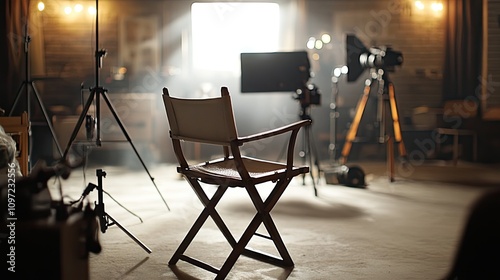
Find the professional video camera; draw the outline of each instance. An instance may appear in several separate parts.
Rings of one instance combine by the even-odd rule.
[[[401,157],[406,159],[406,149],[403,142],[399,115],[397,107],[396,96],[394,85],[389,78],[387,72],[394,72],[396,66],[402,65],[403,61],[403,56],[401,52],[395,51],[389,47],[374,47],[367,49],[359,39],[353,35],[348,34],[346,40],[347,62],[348,69],[347,76],[348,82],[356,81],[366,69],[372,70],[371,80],[367,78],[364,88],[363,93],[357,104],[355,116],[346,135],[346,139],[342,150],[340,162],[345,163],[355,140],[363,114],[371,92],[372,82],[378,82],[378,87],[377,98],[378,98],[376,126],[380,128],[379,143],[387,143],[387,150],[389,154],[389,175],[391,182],[394,180],[393,147],[393,142],[398,143],[398,149]],[[389,115],[391,119],[392,126],[386,125],[386,119]],[[359,181],[363,181],[362,172],[353,176],[358,177]],[[385,131],[390,129],[389,134]]]
[[[382,69],[388,72],[395,72],[395,66],[403,65],[403,56],[402,52],[396,51],[390,47],[386,46],[366,48],[360,40],[354,35],[348,34],[346,43],[347,61],[348,70],[347,79],[349,82],[356,81],[366,69]]]

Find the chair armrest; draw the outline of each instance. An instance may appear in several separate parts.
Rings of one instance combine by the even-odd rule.
[[[289,174],[293,168],[293,158],[294,147],[299,130],[302,126],[310,125],[312,121],[310,120],[302,120],[297,122],[277,128],[263,132],[243,137],[239,137],[236,139],[230,142],[230,146],[231,152],[234,157],[238,171],[240,175],[243,180],[250,180],[249,174],[242,160],[239,147],[248,142],[259,140],[282,134],[287,132],[291,132],[291,135],[289,139],[288,144],[286,159],[286,167],[287,171],[285,175]]]
[[[290,131],[297,130],[303,126],[311,124],[311,120],[303,120],[284,126],[263,132],[243,137],[239,137],[235,140],[239,146],[243,145],[244,143],[263,139],[282,134]]]

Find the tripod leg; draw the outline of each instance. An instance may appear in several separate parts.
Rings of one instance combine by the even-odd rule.
[[[48,115],[46,110],[41,99],[33,81],[30,84],[30,85],[34,93],[38,103],[41,109],[54,141],[56,145],[56,147],[61,157],[63,157],[63,153],[59,143],[56,136],[54,129]]]
[[[107,213],[103,213],[113,222],[109,224],[112,225],[116,225],[132,239],[142,248],[148,253],[150,253],[153,251],[149,248],[142,242],[133,234],[129,231],[116,220],[108,214]]]
[[[98,192],[98,200],[95,204],[95,210],[99,220],[101,231],[103,233],[105,233],[108,227],[115,224],[130,237],[147,252],[151,254],[151,250],[145,245],[136,237],[131,233],[116,220],[105,212],[105,206],[103,200],[103,178],[106,177],[106,172],[101,169],[96,169],[96,175],[98,179],[98,186],[94,185]],[[111,220],[111,222],[108,221]]]
[[[387,140],[387,154],[388,166],[387,164],[389,178],[390,182],[394,182],[394,147],[393,142],[394,144],[393,137],[389,136]]]
[[[395,95],[394,85],[391,83],[388,84],[388,89],[390,105],[394,131],[394,140],[398,143],[399,151],[399,155],[402,157],[406,157],[406,151],[404,143],[402,138],[401,125],[399,119],[398,111],[396,102]]]
[[[63,159],[65,160],[73,143],[77,136],[82,124],[91,105],[93,100],[96,93],[95,90],[92,90],[86,103],[74,129],[68,142],[65,150],[63,154]]]
[[[309,137],[310,137],[309,143],[311,148],[312,154],[310,155],[314,157],[314,165],[316,166],[318,173],[317,180],[318,184],[320,181],[321,167],[320,169],[319,159],[315,143],[314,139],[314,135],[311,133],[309,133]]]
[[[302,147],[301,151],[299,152],[299,156],[302,158],[303,164],[306,164],[307,160],[307,128],[304,128],[303,136]],[[302,174],[302,178],[303,180],[302,185],[305,185],[305,180],[306,174]]]
[[[115,110],[106,93],[107,92],[102,92],[102,96],[108,106],[108,107],[115,119],[122,131],[128,142],[129,142],[135,153],[149,177],[156,189],[165,205],[170,212],[170,209],[163,196],[159,190],[154,180],[142,158],[137,150],[124,126]]]
[[[13,112],[16,107],[22,93],[23,88],[25,87],[27,82],[25,80],[20,86],[17,92],[16,98],[15,99],[8,116],[12,116]],[[28,119],[30,118],[28,114]]]
[[[304,153],[305,159],[308,159],[309,163],[308,163],[311,167],[309,173],[311,177],[315,196],[317,196],[318,195],[314,176],[313,171],[314,173],[313,166],[313,161],[311,153],[311,144],[310,139],[311,127],[310,125],[305,127],[304,140],[305,150],[304,148],[305,154]],[[318,174],[319,172],[319,167],[318,169]],[[304,176],[303,179],[305,178]]]
[[[355,115],[346,137],[346,140],[341,153],[341,157],[340,161],[344,165],[350,152],[352,146],[352,142],[353,142],[356,136],[362,116],[364,112],[369,96],[371,89],[370,84],[366,84],[364,89],[363,94],[357,105]]]

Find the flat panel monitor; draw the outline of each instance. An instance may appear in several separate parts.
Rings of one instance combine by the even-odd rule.
[[[280,52],[258,53],[241,53],[241,93],[260,92],[294,92],[298,89],[304,88],[310,77],[310,65],[308,55],[306,51],[300,51],[296,52]]]

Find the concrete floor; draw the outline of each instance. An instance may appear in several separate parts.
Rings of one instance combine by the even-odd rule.
[[[294,269],[279,268],[244,257],[240,258],[227,279],[441,279],[449,270],[471,205],[483,192],[500,187],[500,174],[497,166],[460,162],[456,167],[447,162],[428,162],[410,165],[403,169],[396,165],[396,180],[391,183],[386,175],[386,162],[356,163],[366,172],[367,189],[359,189],[327,184],[322,176],[318,185],[318,197],[314,196],[311,180],[308,176],[304,186],[301,179],[294,179],[271,213],[295,263]],[[101,253],[90,257],[90,279],[212,279],[215,275],[181,262],[173,269],[166,264],[203,207],[187,183],[178,176],[173,165],[157,165],[149,169],[170,208],[169,212],[143,169],[132,170],[115,166],[101,167],[108,174],[104,181],[104,188],[112,197],[105,194],[106,212],[114,217],[142,242],[153,251],[150,255],[115,225],[99,236],[104,249]],[[244,229],[255,212],[243,189],[229,190],[218,207],[218,211],[236,236]],[[220,266],[228,251],[228,246],[214,224],[210,220],[188,250],[197,258],[207,260],[216,266]],[[85,173],[75,169],[69,179],[63,182],[63,194],[77,199],[88,181],[96,183],[95,167],[89,167]],[[252,239],[251,246],[264,250],[273,249],[269,244],[258,239]],[[92,203],[97,199],[94,192],[86,198]],[[143,222],[120,206],[117,202],[141,218]],[[56,196],[56,188],[52,185],[51,192]],[[262,185],[264,194],[270,186]],[[210,193],[215,188],[207,187]]]

